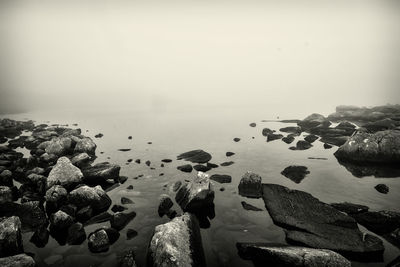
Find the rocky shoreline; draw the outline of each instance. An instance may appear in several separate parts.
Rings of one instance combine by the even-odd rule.
[[[30,241],[40,248],[46,246],[50,235],[61,245],[76,245],[88,241],[88,251],[95,253],[105,252],[119,239],[120,233],[137,215],[134,211],[128,212],[125,206],[133,202],[128,198],[121,199],[122,205],[113,204],[107,191],[124,183],[129,178],[120,175],[121,166],[108,162],[95,163],[97,146],[91,138],[82,134],[81,130],[58,125],[35,125],[33,121],[18,121],[3,118],[0,122],[0,145],[0,161],[0,266],[35,266],[34,255],[25,254],[21,233],[33,232]],[[361,231],[357,223],[398,247],[400,243],[400,213],[393,211],[369,211],[368,207],[347,203],[336,203],[331,205],[322,202],[308,193],[278,185],[263,183],[262,175],[245,171],[238,187],[239,196],[263,199],[266,208],[274,223],[284,229],[287,244],[253,243],[252,239],[236,243],[240,257],[253,261],[255,265],[268,262],[281,266],[351,266],[350,260],[372,262],[381,260],[384,248],[381,238]],[[333,152],[339,163],[358,177],[371,175],[388,177],[387,173],[398,177],[400,158],[400,105],[369,108],[340,106],[328,117],[318,114],[312,114],[303,120],[280,121],[297,125],[279,129],[280,133],[268,128],[261,129],[267,142],[283,141],[293,152],[310,149],[318,141],[324,143],[324,149],[338,147]],[[179,154],[176,159],[187,161],[176,168],[184,175],[195,170],[198,174],[193,178],[176,182],[173,186],[174,199],[180,208],[174,208],[174,202],[168,194],[159,194],[158,216],[168,216],[169,222],[156,226],[147,249],[147,266],[206,266],[200,228],[208,228],[215,215],[215,184],[231,183],[232,176],[224,174],[209,175],[205,172],[220,167],[229,167],[235,161],[228,161],[218,164],[212,163],[211,153],[198,149]],[[306,166],[290,165],[282,171],[282,175],[298,184],[310,173]],[[136,266],[134,250],[127,248],[119,266]],[[85,226],[106,221],[111,226],[103,226],[86,234]],[[259,208],[242,201],[243,209],[262,212]],[[380,183],[376,189],[382,193],[388,193],[390,188]],[[289,146],[301,133],[307,133],[303,140],[298,140],[295,145]],[[16,148],[27,148],[31,156],[26,157]],[[163,159],[161,167],[171,162],[171,159]],[[225,157],[232,157],[236,153],[228,151]],[[151,161],[145,161],[148,167],[153,169]],[[250,127],[256,129],[257,123],[251,123]],[[236,143],[242,139],[237,137],[232,141]],[[97,134],[95,138],[101,138],[104,134]],[[126,152],[131,149],[119,149]]]

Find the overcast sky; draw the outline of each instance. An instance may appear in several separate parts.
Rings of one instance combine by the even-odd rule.
[[[54,108],[108,105],[157,106],[201,105],[280,107],[287,105],[294,108],[331,109],[339,104],[372,105],[400,102],[399,84],[400,80],[400,1],[287,1],[168,1],[144,3],[129,1],[2,1],[0,5],[0,81],[1,105]]]

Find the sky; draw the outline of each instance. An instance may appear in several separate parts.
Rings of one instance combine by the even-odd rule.
[[[140,108],[145,107],[166,109],[187,106],[200,108],[215,107],[258,108],[262,110],[285,108],[325,111],[341,104],[365,106],[400,103],[399,85],[400,81],[400,1],[389,0],[366,1],[318,1],[314,0],[294,1],[145,1],[41,1],[5,0],[0,2],[0,104],[2,108],[48,109],[126,106]]]

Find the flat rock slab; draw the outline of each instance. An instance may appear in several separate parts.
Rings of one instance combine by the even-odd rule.
[[[290,190],[289,188],[275,184],[263,184],[262,188],[265,205],[275,224],[280,226],[286,228],[286,240],[290,243],[301,244],[310,247],[324,249],[330,249],[352,258],[366,260],[381,257],[384,249],[382,241],[377,237],[361,232],[353,218],[341,212],[329,205],[320,201],[308,193],[296,190]]]
[[[196,150],[194,150],[183,153],[177,156],[177,158],[178,160],[183,159],[187,161],[189,161],[193,163],[206,163],[211,160],[212,156],[208,153],[200,149]]]
[[[202,246],[199,224],[195,216],[188,213],[186,213],[181,216],[175,218],[170,222],[156,226],[154,234],[151,240],[148,252],[148,266],[188,266],[186,267],[195,266],[206,266],[204,254]]]
[[[214,174],[212,175],[211,175],[210,179],[219,183],[231,183],[232,179],[233,178],[229,175],[218,174]]]
[[[304,267],[351,267],[351,262],[339,254],[330,250],[322,249],[316,249],[304,247],[264,243],[236,243],[240,256],[246,259],[254,260],[256,266],[271,266]]]

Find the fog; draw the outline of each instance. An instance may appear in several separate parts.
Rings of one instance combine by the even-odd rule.
[[[349,104],[366,106],[400,102],[399,86],[400,60],[400,5],[398,1],[174,1],[152,2],[110,1],[2,1],[0,5],[0,88],[2,109],[49,109],[97,107],[109,108],[120,107],[148,108],[163,110],[185,107],[204,108],[213,107],[254,108],[262,111],[274,109],[289,109],[316,112],[331,112],[337,104]]]

